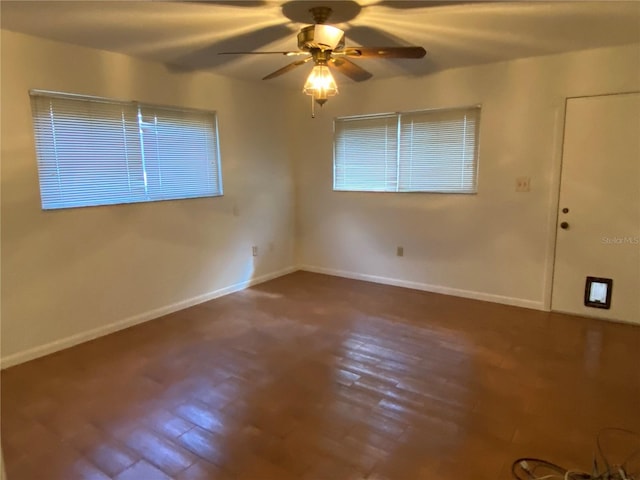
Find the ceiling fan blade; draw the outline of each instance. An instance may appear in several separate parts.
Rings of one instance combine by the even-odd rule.
[[[218,52],[218,55],[245,55],[249,54],[254,55],[265,55],[276,54],[288,56],[308,55],[308,52],[300,51],[236,51],[232,52]]]
[[[406,58],[415,59],[422,58],[426,55],[426,51],[423,47],[413,46],[407,47],[348,47],[338,52],[334,52],[334,54],[343,54],[347,56],[362,58]]]
[[[408,42],[376,27],[366,26],[353,26],[348,29],[347,33],[348,37],[361,45],[385,45],[385,47],[355,47],[343,49],[339,53],[345,52],[346,55],[358,57],[369,57],[402,58],[422,58],[426,53],[422,47],[404,47]]]
[[[180,71],[186,71],[212,68],[220,66],[233,60],[233,56],[224,56],[216,55],[219,51],[228,52],[258,49],[271,43],[287,37],[291,34],[291,28],[286,24],[276,24],[241,34],[192,51],[168,62],[172,67],[176,67]]]
[[[292,70],[297,67],[306,63],[313,58],[310,54],[309,56],[305,58],[291,63],[282,68],[279,69],[264,77],[262,80],[266,80],[274,78],[284,74]]]
[[[373,76],[371,73],[357,65],[348,59],[343,57],[333,58],[328,62],[328,65],[334,68],[341,73],[348,77],[357,82],[365,81]]]

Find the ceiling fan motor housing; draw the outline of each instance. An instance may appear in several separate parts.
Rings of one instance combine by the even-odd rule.
[[[302,28],[298,35],[298,46],[301,50],[308,51],[312,49],[329,50],[334,50],[343,48],[345,44],[344,39],[344,32],[338,28],[328,25],[320,24],[316,24]]]

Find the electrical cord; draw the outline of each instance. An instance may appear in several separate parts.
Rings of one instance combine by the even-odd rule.
[[[529,457],[527,458],[520,458],[513,462],[512,467],[512,473],[515,479],[522,480],[591,480],[592,476],[583,472],[573,471],[567,470],[560,466],[548,461],[537,458]],[[527,476],[522,476],[523,471]]]
[[[626,476],[626,470],[630,461],[640,453],[640,448],[637,448],[629,455],[625,459],[616,469],[616,465],[610,465],[607,458],[603,453],[602,440],[603,434],[615,432],[620,433],[634,437],[640,442],[640,435],[636,432],[626,429],[609,427],[611,428],[606,428],[600,431],[596,439],[596,444],[599,456],[601,457],[606,467],[606,473],[611,474],[617,470],[623,472]],[[621,477],[625,480],[632,477]]]
[[[640,442],[640,434],[630,430],[619,428],[604,428],[596,435],[596,446],[597,452],[594,458],[592,474],[575,470],[569,470],[546,460],[532,457],[517,458],[512,464],[511,471],[514,479],[519,480],[640,480],[640,472],[629,472],[629,465],[632,459],[640,455],[640,447],[634,450],[619,464],[611,463],[605,454],[602,444],[602,438],[605,434],[616,433],[635,437]],[[598,458],[604,466],[604,470],[599,469]]]

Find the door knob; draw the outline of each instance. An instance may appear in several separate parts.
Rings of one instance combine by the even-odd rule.
[[[569,223],[565,221],[566,222],[561,222],[560,227],[565,230],[569,228]]]

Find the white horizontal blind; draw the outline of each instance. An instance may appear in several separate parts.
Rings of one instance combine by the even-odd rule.
[[[220,190],[217,155],[218,150],[215,128],[210,114],[195,112],[187,112],[163,108],[141,106],[140,121],[144,149],[145,169],[147,174],[148,196],[150,200],[204,197]]]
[[[339,118],[335,122],[334,155],[334,190],[413,192],[476,193],[478,155],[477,142],[479,126],[480,106],[448,110],[437,110]]]
[[[32,96],[32,106],[40,181],[42,208],[62,208],[98,204],[120,203],[123,197],[138,197],[145,192],[138,187],[135,178],[142,174],[136,106],[132,105],[121,105],[97,101],[38,96]]]
[[[215,114],[209,113],[176,110],[81,96],[34,91],[31,95],[42,204],[42,209],[52,209],[220,195],[222,191],[220,178]]]
[[[472,193],[476,191],[476,173],[477,169],[476,152],[476,143],[479,114],[479,108],[475,107],[467,109],[431,111],[400,114],[401,127],[399,157],[399,191],[418,191]]]
[[[398,122],[395,114],[345,118],[335,120],[334,167],[334,190],[379,191],[396,191],[398,174],[397,165],[397,132]]]

